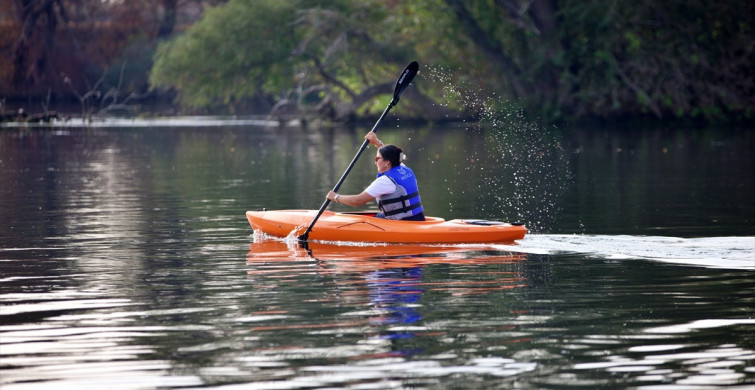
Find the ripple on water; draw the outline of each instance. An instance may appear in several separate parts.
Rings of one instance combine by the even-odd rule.
[[[149,358],[156,352],[152,345],[134,343],[136,339],[162,337],[174,331],[167,327],[69,327],[41,326],[34,327],[26,326],[0,326],[0,352],[3,364],[3,374],[0,380],[0,386],[4,389],[33,389],[44,388],[67,389],[94,389],[98,388],[119,389],[152,388],[158,384],[166,386],[191,386],[201,384],[199,378],[192,376],[167,376],[173,364],[166,360],[157,360]]]

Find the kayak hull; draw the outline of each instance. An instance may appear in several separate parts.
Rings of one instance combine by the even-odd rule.
[[[511,243],[524,237],[527,231],[524,226],[492,221],[466,220],[460,219],[446,220],[435,217],[427,217],[427,221],[405,221],[376,218],[371,213],[339,213],[325,210],[307,237],[311,240],[398,243]],[[272,210],[270,211],[249,211],[245,214],[253,230],[277,237],[287,237],[293,233],[296,237],[302,234],[317,214],[317,210]]]

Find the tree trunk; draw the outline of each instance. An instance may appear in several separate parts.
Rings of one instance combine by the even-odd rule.
[[[164,12],[162,19],[161,19],[157,34],[157,38],[160,39],[166,38],[172,34],[175,27],[176,22],[177,6],[177,0],[162,0]]]
[[[19,18],[21,22],[21,31],[13,49],[13,84],[20,88],[26,85],[36,85],[46,69],[49,51],[54,47],[54,37],[58,20],[54,7],[56,3],[60,4],[59,0],[17,0],[18,7],[21,11]],[[32,58],[31,46],[34,35],[41,31],[44,35],[41,40],[44,44],[40,55],[36,58]],[[42,15],[46,16],[47,26],[43,29],[36,27],[39,20]]]

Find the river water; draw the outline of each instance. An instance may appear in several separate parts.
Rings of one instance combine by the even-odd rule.
[[[546,129],[527,123],[415,127],[391,120],[380,131],[381,139],[404,146],[408,164],[418,173],[426,214],[447,218],[479,218],[525,222],[531,233],[514,245],[420,246],[314,243],[308,248],[252,232],[243,214],[251,209],[318,208],[362,142],[364,129],[307,129],[266,126],[254,121],[185,118],[163,121],[114,121],[83,128],[69,124],[54,128],[0,127],[0,389],[320,389],[634,388],[661,389],[750,388],[755,384],[755,142],[752,131],[711,129]],[[357,163],[340,192],[358,193],[375,174],[371,150]]]

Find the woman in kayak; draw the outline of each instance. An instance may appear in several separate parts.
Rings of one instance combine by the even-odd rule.
[[[361,206],[373,200],[377,200],[381,212],[375,217],[391,219],[418,221],[425,221],[419,194],[416,178],[412,170],[401,162],[402,149],[394,145],[385,145],[379,140],[374,132],[370,131],[364,138],[379,149],[374,160],[378,173],[376,178],[362,193],[355,195],[343,195],[330,191],[325,198],[329,200],[351,206]]]

